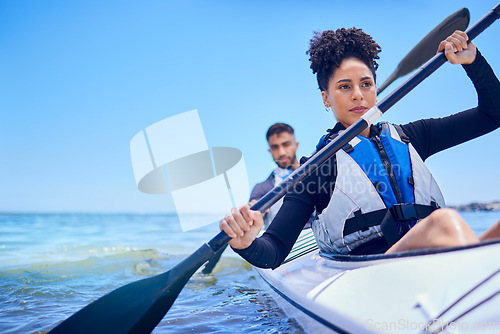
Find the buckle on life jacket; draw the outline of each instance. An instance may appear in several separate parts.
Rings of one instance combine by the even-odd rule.
[[[439,207],[435,202],[431,202],[431,205],[409,204],[400,203],[392,206],[387,212],[381,223],[381,229],[388,244],[391,246],[399,240],[411,227],[411,221],[415,221],[424,218]],[[401,234],[396,227],[398,221],[403,222]]]
[[[410,204],[400,203],[392,206],[389,210],[394,220],[397,221],[415,220],[418,219],[416,208],[414,204]]]

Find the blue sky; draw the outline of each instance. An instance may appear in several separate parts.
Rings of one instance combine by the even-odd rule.
[[[310,155],[319,137],[334,123],[332,113],[326,113],[305,53],[313,31],[356,26],[371,34],[382,47],[378,79],[381,84],[415,44],[446,17],[462,7],[469,7],[472,24],[496,5],[496,1],[275,1],[1,1],[0,7],[0,212],[173,212],[174,208],[170,195],[148,195],[137,191],[131,164],[129,144],[134,135],[148,126],[168,117],[198,108],[209,146],[231,146],[243,151],[251,186],[265,178],[274,167],[266,148],[265,131],[273,122],[284,121],[294,126],[299,143],[299,155]],[[449,204],[500,200],[499,154],[500,130],[432,157],[427,161]],[[383,116],[383,120],[401,123],[427,117],[440,117],[475,106],[477,101],[474,89],[461,67],[446,64]],[[476,43],[496,72],[500,73],[500,23],[498,22],[476,39]],[[388,88],[382,97],[405,80],[400,79]]]

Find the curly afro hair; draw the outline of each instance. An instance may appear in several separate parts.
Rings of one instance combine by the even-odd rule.
[[[367,65],[371,70],[376,80],[375,70],[379,67],[375,59],[379,59],[378,53],[381,51],[381,47],[372,39],[372,37],[361,30],[353,27],[348,29],[342,28],[335,31],[327,30],[322,32],[314,32],[314,36],[310,41],[310,47],[306,54],[310,55],[311,67],[314,74],[317,74],[317,79],[320,90],[325,91],[328,89],[328,83],[336,68],[338,68],[344,59],[350,58],[354,58],[358,59]]]

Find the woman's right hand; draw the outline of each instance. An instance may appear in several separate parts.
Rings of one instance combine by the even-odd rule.
[[[469,38],[466,33],[462,31],[456,30],[455,32],[439,44],[437,52],[444,51],[446,58],[453,64],[472,64],[476,57],[477,52],[476,47],[472,42],[468,43]]]
[[[255,239],[263,225],[263,216],[261,212],[257,211],[252,211],[249,203],[238,208],[233,208],[230,213],[226,214],[225,218],[222,219],[219,224],[220,229],[232,238],[228,245],[235,249],[244,249],[249,247]]]

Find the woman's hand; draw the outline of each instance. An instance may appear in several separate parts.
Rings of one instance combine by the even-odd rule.
[[[453,34],[440,43],[437,52],[444,51],[446,58],[453,64],[471,64],[475,59],[477,51],[475,46],[472,42],[467,44],[468,39],[469,39],[466,33],[462,31],[456,30]]]
[[[246,204],[238,208],[233,208],[230,213],[226,214],[225,218],[221,220],[219,225],[220,229],[233,238],[228,244],[235,249],[244,249],[250,246],[263,226],[263,221],[262,214],[258,211],[254,211],[250,210],[250,205]]]

